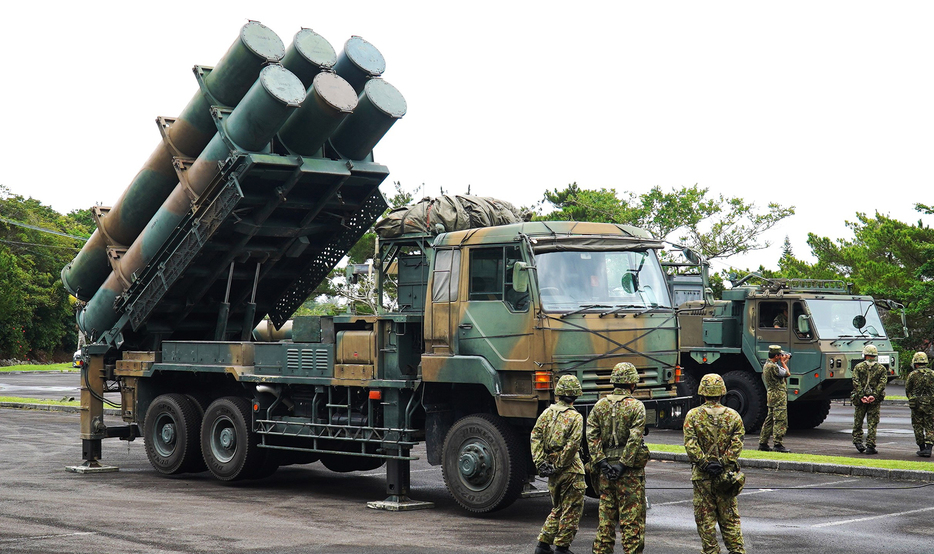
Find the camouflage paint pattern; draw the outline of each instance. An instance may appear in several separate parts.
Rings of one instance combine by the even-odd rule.
[[[885,366],[874,361],[867,361],[859,362],[853,370],[853,390],[851,397],[854,408],[854,422],[852,435],[854,444],[863,444],[862,422],[865,418],[867,424],[866,445],[875,447],[876,441],[876,434],[879,421],[882,402],[884,398],[887,381],[888,370]],[[873,403],[866,404],[861,401],[862,396],[875,396]]]
[[[576,535],[583,510],[583,502],[586,485],[584,477],[584,468],[579,452],[583,431],[583,416],[570,405],[561,400],[547,408],[538,418],[531,434],[530,443],[533,460],[536,466],[546,462],[553,464],[556,470],[548,479],[548,486],[552,501],[553,507],[546,520],[538,537],[539,541],[558,546],[569,546]]]
[[[788,420],[786,382],[785,378],[779,377],[779,365],[770,360],[763,365],[762,377],[766,387],[767,411],[766,417],[762,427],[759,440],[760,444],[767,444],[774,435],[774,445],[781,445],[788,428]]]
[[[927,367],[920,367],[909,374],[905,384],[905,389],[911,411],[911,420],[916,442],[920,446],[924,445],[931,446],[934,442],[934,371]]]
[[[633,398],[627,389],[617,387],[611,395],[600,399],[588,415],[587,424],[587,438],[592,466],[605,459],[612,463],[618,462],[627,467],[618,480],[611,481],[602,475],[598,476],[600,497],[597,532],[593,545],[593,553],[598,554],[614,552],[617,522],[621,531],[621,548],[626,553],[643,552],[646,511],[644,462],[640,459],[644,447],[643,438],[646,419],[644,404]]]
[[[149,158],[110,210],[99,222],[103,230],[95,231],[74,260],[62,270],[62,279],[67,291],[82,300],[88,301],[109,276],[111,268],[106,249],[110,244],[130,246],[178,183],[178,177],[173,166],[175,151],[182,156],[195,158],[202,152],[217,131],[210,109],[211,105],[217,103],[232,107],[237,105],[255,81],[264,65],[278,61],[284,55],[284,46],[276,34],[258,22],[250,21],[242,27],[239,37],[213,69],[208,69],[203,78],[205,87],[213,99],[206,99],[201,90],[196,93],[172,124],[163,128],[167,140],[160,142]]]
[[[712,476],[701,469],[710,460],[719,460],[725,471],[738,469],[738,460],[743,448],[743,436],[745,432],[741,418],[736,411],[723,406],[716,401],[708,401],[703,405],[688,411],[684,424],[685,450],[692,463],[693,502],[696,526],[701,539],[704,553],[711,554],[720,552],[716,536],[716,526],[719,525],[724,542],[730,552],[745,553],[737,501],[736,497],[723,494],[712,487]]]
[[[640,373],[640,382],[636,398],[670,398],[676,396],[674,385],[674,368],[677,363],[677,321],[673,310],[662,308],[646,313],[639,309],[625,310],[608,317],[601,317],[599,310],[563,317],[542,311],[536,280],[530,277],[531,305],[525,310],[510,309],[503,301],[468,301],[469,283],[469,250],[473,247],[522,245],[523,262],[533,264],[531,249],[557,237],[566,242],[596,240],[611,242],[618,250],[659,248],[663,245],[638,228],[609,224],[574,222],[532,222],[443,233],[433,243],[434,249],[453,247],[462,249],[456,300],[450,302],[426,303],[425,326],[426,361],[423,357],[423,376],[426,381],[442,380],[441,375],[456,375],[460,356],[484,358],[496,372],[524,371],[530,380],[534,370],[549,369],[555,378],[566,373],[577,375],[585,392],[579,402],[593,402],[613,389],[609,377],[616,362],[627,361],[633,363]],[[551,398],[547,393],[525,389],[506,392],[546,401]],[[427,289],[432,290],[433,275]]]

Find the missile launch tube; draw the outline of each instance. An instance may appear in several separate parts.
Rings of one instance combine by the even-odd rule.
[[[286,51],[281,63],[284,67],[296,75],[302,82],[306,89],[310,88],[315,77],[323,71],[330,71],[337,62],[337,56],[331,44],[323,37],[310,29],[303,28],[295,36],[292,43]]]
[[[87,335],[95,338],[113,326],[120,317],[114,307],[116,298],[124,293],[134,274],[151,262],[169,236],[189,212],[191,204],[183,185],[179,183],[148,223],[117,265],[118,271],[112,272],[78,316],[78,325]],[[258,151],[264,148],[291,114],[305,98],[305,90],[300,80],[282,66],[272,65],[263,68],[258,79],[223,123],[227,137],[242,150]],[[231,153],[221,134],[217,132],[186,173],[190,189],[197,195],[202,195],[219,172],[219,163],[227,159]]]
[[[363,93],[359,98],[358,105],[353,114],[346,118],[330,138],[332,146],[344,157],[353,160],[362,160],[368,155],[396,121],[405,115],[407,107],[404,98],[395,87],[381,79],[372,79],[366,82]]]
[[[219,62],[204,78],[205,87],[215,99],[207,99],[199,89],[173,123],[165,129],[166,141],[161,142],[108,213],[101,218],[101,226],[114,244],[131,245],[178,182],[172,159],[174,154],[168,142],[183,156],[193,158],[198,156],[216,133],[216,127],[210,112],[211,103],[216,102],[231,107],[236,106],[254,83],[263,65],[280,60],[285,52],[283,44],[275,33],[258,22],[251,21],[242,27],[238,38]],[[97,229],[73,261],[62,270],[62,280],[68,292],[83,300],[89,300],[111,272],[107,256],[108,239]]]
[[[354,36],[346,41],[343,51],[339,55],[333,70],[350,83],[358,94],[361,94],[368,80],[378,77],[385,71],[385,60],[377,48],[359,36]]]
[[[289,150],[303,156],[312,156],[323,146],[328,138],[344,120],[357,107],[358,99],[352,87],[342,78],[334,73],[322,72],[315,77],[302,106],[291,115],[279,132],[279,139]]]

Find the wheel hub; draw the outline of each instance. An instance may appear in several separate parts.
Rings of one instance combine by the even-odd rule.
[[[493,469],[491,461],[492,457],[485,444],[471,443],[464,446],[461,451],[458,462],[458,467],[461,475],[465,482],[475,487],[480,488],[489,483],[492,475]]]
[[[219,439],[220,446],[227,450],[230,450],[234,448],[236,441],[235,433],[229,428],[227,428],[222,430],[220,434]]]
[[[166,445],[170,445],[174,444],[176,437],[176,431],[174,423],[168,423],[163,426],[161,430],[161,434],[162,442]]]
[[[745,395],[741,392],[734,390],[728,390],[726,395],[724,397],[724,405],[735,410],[741,414],[745,413],[746,404],[747,404]]]

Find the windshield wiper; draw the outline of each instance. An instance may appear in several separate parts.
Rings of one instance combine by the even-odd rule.
[[[643,308],[646,306],[642,305],[626,304],[624,305],[617,305],[614,309],[604,312],[603,312],[598,316],[602,318],[606,316],[615,314],[625,309],[632,308]]]
[[[582,306],[578,309],[561,315],[559,319],[563,319],[566,317],[588,310],[596,308],[608,308],[612,307],[608,305],[596,304],[586,305]]]

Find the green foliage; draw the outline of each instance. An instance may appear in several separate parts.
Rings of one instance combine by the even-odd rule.
[[[60,233],[77,236],[89,236],[94,229],[89,211],[73,212],[64,216],[34,199],[14,194],[5,186],[0,186],[0,215],[5,221],[0,221],[0,294],[0,357],[33,358],[44,358],[56,350],[74,351],[77,341],[73,305],[60,280],[60,270],[74,257],[81,245],[81,241],[52,233]]]
[[[674,188],[667,192],[657,186],[642,194],[627,192],[620,198],[615,189],[602,188],[598,190],[582,189],[575,182],[562,190],[556,189],[545,193],[545,201],[554,206],[556,210],[535,218],[542,220],[565,220],[607,222],[632,225],[648,230],[653,236],[681,243],[692,248],[708,259],[727,257],[769,247],[770,243],[761,239],[761,234],[794,213],[794,207],[784,207],[771,202],[763,213],[755,205],[740,198],[709,195],[709,188],[701,188],[696,184],[689,187]]]

